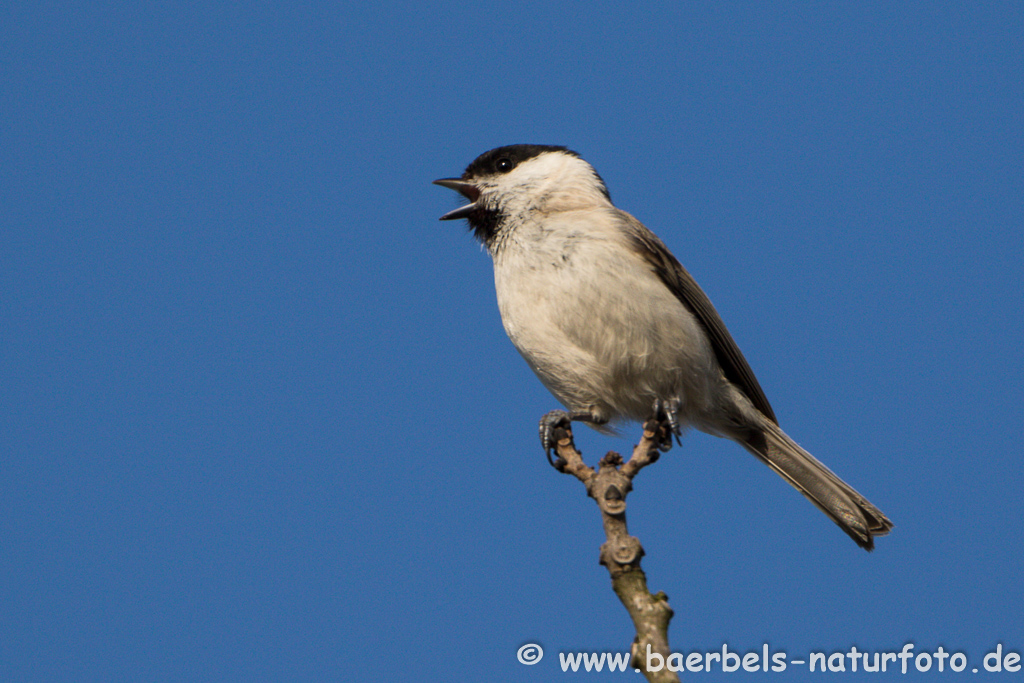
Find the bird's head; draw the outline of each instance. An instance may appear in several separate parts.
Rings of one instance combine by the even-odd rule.
[[[495,148],[477,157],[466,169],[460,178],[441,178],[433,183],[458,191],[470,202],[442,216],[440,220],[467,219],[478,239],[490,248],[503,233],[539,215],[611,205],[609,194],[603,181],[593,168],[576,153],[561,146],[519,144]]]

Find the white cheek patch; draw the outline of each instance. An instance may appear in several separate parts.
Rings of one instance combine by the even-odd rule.
[[[525,178],[536,179],[547,179],[558,180],[564,177],[571,162],[586,163],[576,157],[563,153],[555,153],[547,152],[523,162],[516,170],[516,175],[521,175]]]
[[[548,152],[525,161],[505,177],[507,184],[502,190],[510,196],[529,200],[532,206],[540,205],[549,211],[591,205],[603,205],[608,203],[603,183],[590,165],[578,157],[562,152]],[[555,206],[545,206],[549,201],[554,202]]]

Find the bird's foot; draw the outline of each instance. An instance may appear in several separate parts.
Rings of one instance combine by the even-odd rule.
[[[659,423],[660,428],[658,433],[659,437],[657,447],[662,453],[671,450],[673,435],[677,443],[681,445],[680,439],[682,431],[679,421],[679,411],[681,403],[678,397],[666,400],[655,399],[653,407],[653,420]]]
[[[593,425],[603,425],[608,421],[595,417],[589,410],[577,411],[551,410],[540,419],[539,430],[541,443],[550,464],[561,472],[567,463],[564,459],[559,456],[553,459],[551,453],[556,447],[559,440],[566,437],[572,438],[571,421],[580,421],[587,422]]]
[[[539,425],[539,433],[541,442],[547,458],[552,467],[561,471],[566,464],[565,460],[559,456],[553,460],[551,453],[561,436],[558,431],[563,430],[571,435],[571,416],[565,410],[551,410],[541,418]]]

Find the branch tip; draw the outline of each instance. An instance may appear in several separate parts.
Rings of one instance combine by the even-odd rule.
[[[652,595],[647,587],[646,576],[640,565],[645,552],[639,540],[628,534],[625,515],[627,494],[632,490],[632,480],[641,469],[657,461],[666,442],[662,437],[663,425],[650,419],[644,426],[643,438],[634,448],[628,462],[618,453],[610,451],[603,456],[596,471],[586,464],[573,442],[571,430],[560,425],[555,432],[557,459],[554,464],[560,472],[571,474],[581,481],[601,511],[607,541],[601,546],[600,562],[609,571],[613,589],[630,615],[637,633],[631,648],[634,668],[641,669],[648,681],[679,681],[678,675],[668,670],[650,671],[646,669],[646,652],[655,652],[666,658],[670,654],[667,635],[669,622],[674,613],[667,601],[667,595],[661,591]],[[666,449],[671,447],[670,434]]]

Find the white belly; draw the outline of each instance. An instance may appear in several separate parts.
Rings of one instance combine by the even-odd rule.
[[[507,335],[547,388],[570,410],[588,411],[600,420],[628,419],[642,421],[650,417],[654,399],[681,399],[680,420],[687,423],[710,405],[712,387],[718,386],[721,375],[705,335],[698,322],[611,225],[600,230],[604,216],[580,212],[545,221],[544,229],[524,227],[495,256],[495,281],[499,308]]]

